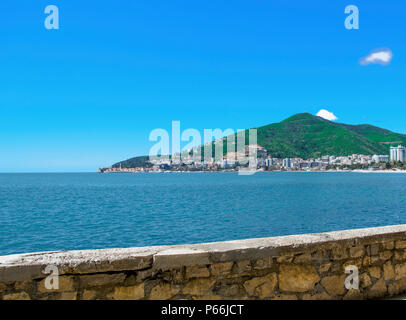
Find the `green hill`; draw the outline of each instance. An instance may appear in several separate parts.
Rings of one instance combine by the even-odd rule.
[[[118,162],[111,167],[118,168],[120,167],[120,164],[122,168],[127,168],[146,167],[150,167],[151,165],[149,161],[149,156],[138,156],[140,157],[135,157],[124,161]]]
[[[397,144],[406,144],[406,135],[394,133],[388,130],[368,125],[349,125],[332,122],[316,116],[306,113],[301,113],[293,116],[279,123],[272,124],[257,128],[258,138],[258,144],[266,148],[273,157],[297,157],[306,158],[315,157],[323,155],[349,155],[354,153],[363,154],[389,154],[389,146]]]
[[[299,157],[305,159],[327,155],[344,156],[352,154],[389,154],[389,146],[401,144],[406,145],[406,135],[395,133],[385,129],[366,124],[360,125],[350,125],[332,122],[308,113],[299,113],[283,121],[256,128],[258,136],[257,143],[267,149],[269,154],[273,157],[280,158],[288,158]],[[128,167],[145,166],[148,162],[148,158],[144,156],[142,157],[137,157],[115,164],[114,167]]]

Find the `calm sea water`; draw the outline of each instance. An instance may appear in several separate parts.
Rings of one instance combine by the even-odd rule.
[[[318,173],[259,173],[252,176],[239,176],[235,173],[175,173],[153,174],[0,174],[0,255],[26,252],[174,244],[207,242],[317,232],[406,223],[406,174]]]

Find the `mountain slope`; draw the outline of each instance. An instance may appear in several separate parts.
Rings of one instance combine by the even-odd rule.
[[[369,125],[350,125],[335,123],[307,113],[301,113],[293,116],[281,122],[257,128],[258,136],[258,143],[267,149],[273,157],[297,157],[306,158],[315,157],[323,155],[347,155],[355,153],[362,154],[388,154],[390,144],[406,144],[406,135],[397,134],[390,131]]]
[[[276,158],[297,157],[305,159],[327,155],[333,155],[338,156],[355,154],[389,154],[389,146],[401,144],[406,145],[406,135],[395,133],[385,129],[366,124],[360,125],[350,125],[332,122],[308,113],[301,113],[290,117],[284,121],[256,128],[258,136],[257,139],[258,144],[266,148],[271,156]],[[144,156],[129,159],[115,164],[114,167],[126,167],[143,166],[147,163],[148,159]],[[224,142],[224,149],[226,146],[226,142]]]

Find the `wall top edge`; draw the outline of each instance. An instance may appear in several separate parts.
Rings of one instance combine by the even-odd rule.
[[[268,255],[272,253],[277,255],[280,250],[293,250],[324,245],[334,242],[361,242],[365,240],[371,241],[375,238],[380,239],[406,235],[406,225],[389,226],[347,230],[310,234],[305,234],[229,241],[195,244],[125,248],[86,250],[41,252],[0,256],[0,268],[53,265],[64,267],[74,267],[82,265],[91,265],[95,266],[108,263],[112,265],[126,261],[133,264],[140,265],[140,261],[144,262],[149,260],[151,265],[156,263],[170,265],[168,261],[173,260],[173,264],[182,264],[182,259],[189,258],[196,262],[195,257],[200,257],[202,264],[214,262],[233,260],[241,255],[241,259],[248,259],[251,255],[253,260],[261,256],[257,253]]]

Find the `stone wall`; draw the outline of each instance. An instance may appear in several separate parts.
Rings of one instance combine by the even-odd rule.
[[[190,245],[55,252],[14,255],[0,257],[0,299],[210,299],[348,299],[364,299],[388,297],[406,292],[406,225],[312,234]],[[344,285],[346,276],[345,269],[347,265],[355,265],[359,270],[359,289],[347,290]],[[47,274],[43,273],[47,266],[55,266],[59,273],[59,289],[46,289]]]

